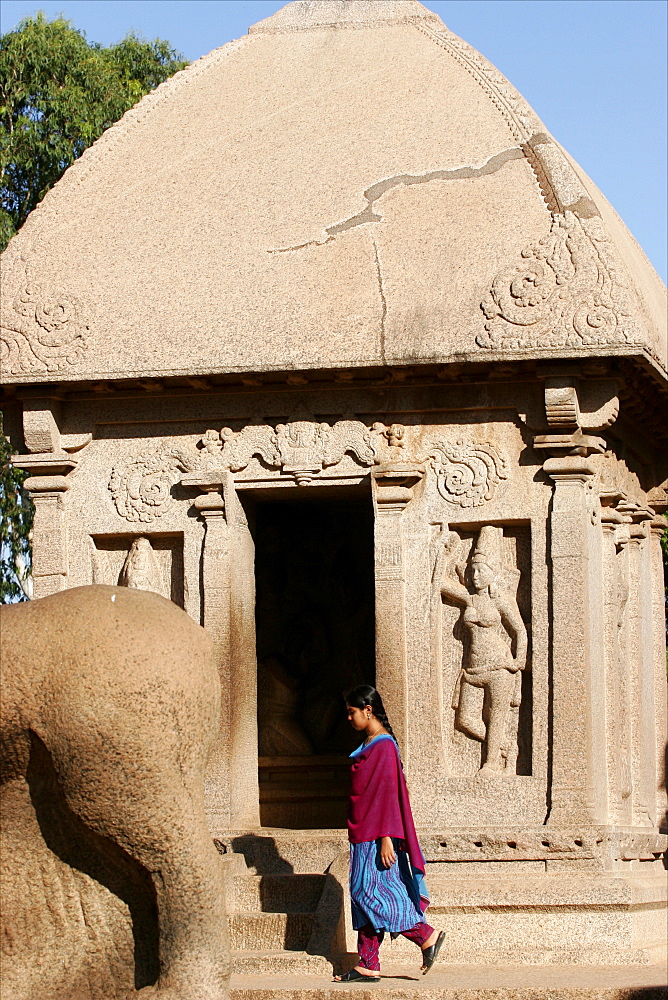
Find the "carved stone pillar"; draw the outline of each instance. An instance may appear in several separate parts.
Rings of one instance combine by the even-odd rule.
[[[221,727],[220,740],[210,758],[206,782],[206,802],[212,829],[230,826],[230,761],[231,757],[230,738],[230,606],[229,535],[222,492],[221,474],[203,475],[194,474],[182,477],[184,485],[197,486],[204,491],[193,502],[205,525],[201,567],[202,593],[202,624],[213,640],[218,654],[221,684]]]
[[[655,713],[653,741],[656,751],[656,769],[654,777],[654,793],[656,804],[656,816],[660,825],[661,819],[668,814],[668,804],[665,772],[668,771],[668,761],[665,757],[666,753],[666,735],[668,728],[668,697],[665,661],[666,635],[666,613],[664,595],[664,577],[661,538],[668,524],[664,517],[655,517],[650,524],[649,551],[649,562],[651,577],[652,609],[653,673],[655,700]]]
[[[552,767],[550,825],[566,826],[593,821],[594,810],[592,751],[593,732],[591,679],[590,586],[591,505],[587,488],[595,474],[595,468],[584,457],[568,455],[546,459],[543,468],[554,484],[550,518],[550,549],[553,634],[552,639]]]
[[[238,498],[232,473],[225,472],[223,490],[229,534],[230,552],[230,716],[231,722],[230,745],[231,759],[230,776],[231,790],[230,815],[232,828],[241,830],[260,827],[258,761],[256,624],[255,619],[255,547],[243,508]]]
[[[621,715],[622,693],[625,689],[624,673],[627,667],[622,654],[624,616],[628,593],[627,584],[620,578],[621,546],[618,542],[618,534],[624,518],[612,504],[615,498],[611,498],[609,504],[604,497],[604,505],[601,510],[602,548],[603,552],[602,569],[602,584],[604,607],[604,636],[607,736],[607,766],[609,797],[610,821],[619,824],[630,789],[629,779],[622,776],[627,754],[624,743],[627,737]]]
[[[205,531],[202,553],[202,623],[212,637],[222,661],[229,656],[230,625],[229,620],[230,595],[229,552],[229,535],[225,512],[220,473],[212,477],[192,475],[183,478],[184,484],[199,486],[204,492],[193,502],[205,525]]]
[[[32,474],[23,482],[35,505],[35,513],[33,527],[33,555],[32,562],[33,596],[36,600],[66,588],[68,569],[67,530],[65,495],[70,488],[67,475],[78,463],[66,453],[56,454],[46,453],[15,457],[14,463]]]
[[[61,402],[57,397],[37,397],[28,391],[22,401],[23,411],[23,437],[30,454],[13,456],[14,465],[28,471],[30,476],[23,482],[35,505],[32,544],[32,563],[33,597],[40,598],[65,589],[68,571],[67,534],[65,495],[69,488],[68,475],[78,464],[64,449],[58,425]]]
[[[632,825],[632,793],[633,789],[632,770],[633,751],[632,746],[632,701],[630,659],[629,601],[630,597],[630,558],[629,549],[630,535],[628,518],[623,517],[616,534],[617,556],[616,560],[617,572],[619,664],[619,700],[615,710],[620,733],[621,752],[619,764],[621,800],[617,819],[619,824],[627,826]]]
[[[405,747],[407,706],[407,676],[406,585],[405,545],[402,527],[402,513],[413,496],[413,489],[424,473],[423,468],[400,463],[389,463],[372,469],[371,478],[375,517],[374,541],[375,551],[376,655],[376,683],[384,698],[387,712],[400,744]]]
[[[257,669],[255,653],[255,617],[254,556],[253,542],[229,472],[221,471],[189,474],[182,477],[183,486],[198,486],[204,491],[194,502],[206,525],[202,556],[203,624],[212,637],[219,653],[223,710],[221,743],[210,765],[207,796],[212,825],[225,829],[245,829],[259,827],[259,802],[257,744]]]
[[[631,514],[634,522],[630,527],[630,603],[630,641],[631,655],[629,664],[631,676],[633,772],[634,770],[632,819],[634,825],[654,827],[656,823],[656,779],[657,769],[655,735],[656,718],[653,649],[652,606],[648,596],[652,591],[650,543],[646,524],[648,517],[647,511],[639,510]]]

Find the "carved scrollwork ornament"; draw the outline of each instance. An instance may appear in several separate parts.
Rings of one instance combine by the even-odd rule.
[[[294,420],[277,424],[275,429],[268,425],[248,425],[237,431],[225,426],[218,434],[209,430],[200,442],[206,464],[236,472],[246,468],[254,457],[260,458],[265,464],[293,475],[298,483],[305,485],[317,474],[326,468],[338,464],[348,452],[363,466],[373,466],[377,458],[370,430],[361,422],[353,420],[339,420],[334,425],[310,420]]]
[[[349,454],[362,469],[397,462],[419,464],[429,461],[436,474],[438,490],[446,501],[462,507],[478,506],[493,497],[500,482],[508,478],[508,463],[500,451],[489,442],[432,440],[422,445],[412,443],[404,425],[375,423],[371,428],[358,420],[342,419],[332,424],[307,420],[292,420],[272,426],[265,424],[249,424],[237,431],[225,426],[219,431],[210,429],[198,440],[196,452],[168,446],[161,450],[147,451],[112,470],[108,485],[118,513],[128,521],[147,523],[165,515],[175,503],[172,488],[183,472],[227,474],[242,471],[256,457],[266,466],[292,476],[298,485],[306,486],[326,469],[337,465]]]
[[[442,497],[448,502],[464,508],[479,506],[493,498],[501,481],[508,479],[509,469],[507,460],[494,446],[487,442],[474,442],[461,439],[455,442],[439,441],[432,444],[429,456],[436,474],[437,488]]]
[[[15,374],[36,372],[57,372],[81,362],[86,353],[88,327],[81,302],[69,293],[46,290],[26,275],[12,306],[4,311],[0,333],[0,364],[4,372]]]
[[[118,513],[128,521],[149,523],[165,515],[173,506],[175,501],[171,491],[181,472],[196,470],[199,465],[198,459],[177,448],[161,452],[144,452],[127,464],[113,468],[109,483],[109,488]]]
[[[582,219],[570,211],[553,213],[550,233],[522,251],[520,264],[498,273],[481,305],[485,318],[485,331],[476,337],[477,346],[490,349],[545,348],[577,347],[636,343],[639,335],[631,315],[628,289],[611,242],[600,218]]]

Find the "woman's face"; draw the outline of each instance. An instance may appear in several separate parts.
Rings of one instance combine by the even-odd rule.
[[[370,707],[359,708],[347,704],[346,707],[348,720],[354,730],[358,731],[362,731],[366,729],[370,721],[367,715],[367,711],[371,711]]]
[[[486,563],[479,561],[472,564],[472,578],[474,587],[478,591],[482,590],[486,587],[490,586],[494,581],[495,577],[495,573]]]

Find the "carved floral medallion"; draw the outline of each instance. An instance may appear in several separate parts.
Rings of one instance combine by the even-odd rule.
[[[437,487],[444,500],[464,508],[478,506],[492,499],[501,481],[509,477],[509,467],[506,459],[494,446],[487,442],[478,443],[459,439],[455,443],[442,440],[436,442],[431,446],[430,456],[437,478]]]

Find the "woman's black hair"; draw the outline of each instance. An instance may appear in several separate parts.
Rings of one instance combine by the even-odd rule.
[[[346,704],[363,710],[368,705],[370,706],[375,717],[376,717],[398,745],[396,737],[389,722],[381,697],[376,688],[370,685],[360,685],[345,694],[345,698]]]

